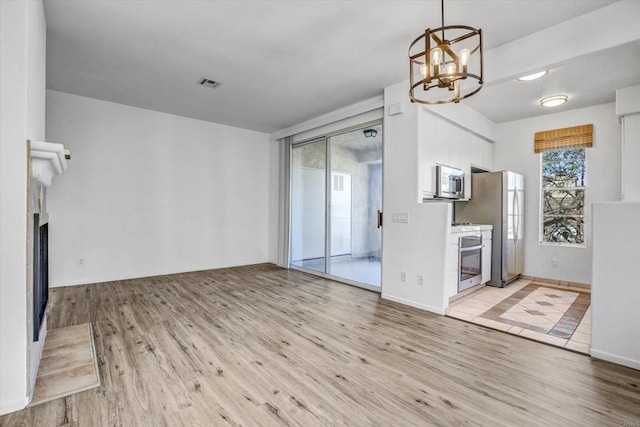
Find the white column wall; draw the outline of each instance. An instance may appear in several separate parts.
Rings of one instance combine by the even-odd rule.
[[[32,311],[31,286],[27,269],[27,139],[43,140],[45,135],[45,43],[46,37],[46,26],[42,0],[23,1],[0,1],[0,242],[0,415],[26,407],[29,399],[29,367],[34,373],[38,362],[30,363],[29,352],[39,353],[37,346],[31,347],[31,333],[29,320]]]
[[[640,159],[640,86],[636,86],[616,90],[616,112],[622,124],[622,194],[623,201],[640,201],[640,169],[638,166],[638,159]]]
[[[446,304],[444,294],[445,272],[445,251],[451,218],[451,204],[437,202],[420,204],[416,202],[418,191],[418,113],[419,105],[409,103],[407,82],[402,82],[385,89],[385,109],[383,165],[384,169],[383,186],[383,209],[384,215],[382,257],[382,297],[391,300],[444,315]],[[408,223],[392,223],[393,213],[408,213]],[[389,115],[389,108],[393,105],[400,105],[403,113],[395,115]],[[418,275],[424,276],[424,284],[420,286],[418,282]],[[401,282],[402,273],[406,273],[407,281]]]
[[[591,305],[592,313],[591,356],[634,368],[640,370],[640,312],[638,308],[640,304],[640,228],[636,226],[640,213],[640,203],[636,202],[594,203],[594,223],[593,277]]]

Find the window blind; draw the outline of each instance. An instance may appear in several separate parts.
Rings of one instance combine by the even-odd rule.
[[[560,149],[583,148],[588,148],[593,146],[593,124],[586,124],[580,126],[535,132],[534,149],[535,153]]]

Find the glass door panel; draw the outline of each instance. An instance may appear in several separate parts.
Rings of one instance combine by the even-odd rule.
[[[329,209],[328,234],[329,254],[327,274],[372,286],[379,287],[381,279],[381,231],[378,225],[378,213],[382,208],[382,125],[378,124],[365,129],[351,131],[328,138],[329,164],[331,173],[329,197]]]
[[[326,141],[324,137],[292,148],[291,159],[291,265],[302,267],[323,273],[325,272],[325,234],[326,222],[325,218],[326,208]]]

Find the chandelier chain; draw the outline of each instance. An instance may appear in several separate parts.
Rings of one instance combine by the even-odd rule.
[[[443,42],[445,40],[444,21],[444,0],[441,0],[441,12],[442,34],[442,38]]]

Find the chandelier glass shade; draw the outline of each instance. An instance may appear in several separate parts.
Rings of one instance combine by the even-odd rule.
[[[482,88],[483,80],[483,69],[482,30],[467,26],[459,25],[444,26],[444,0],[442,0],[442,26],[434,29],[427,29],[411,43],[408,54],[410,65],[410,101],[426,104],[456,103],[475,94]]]

